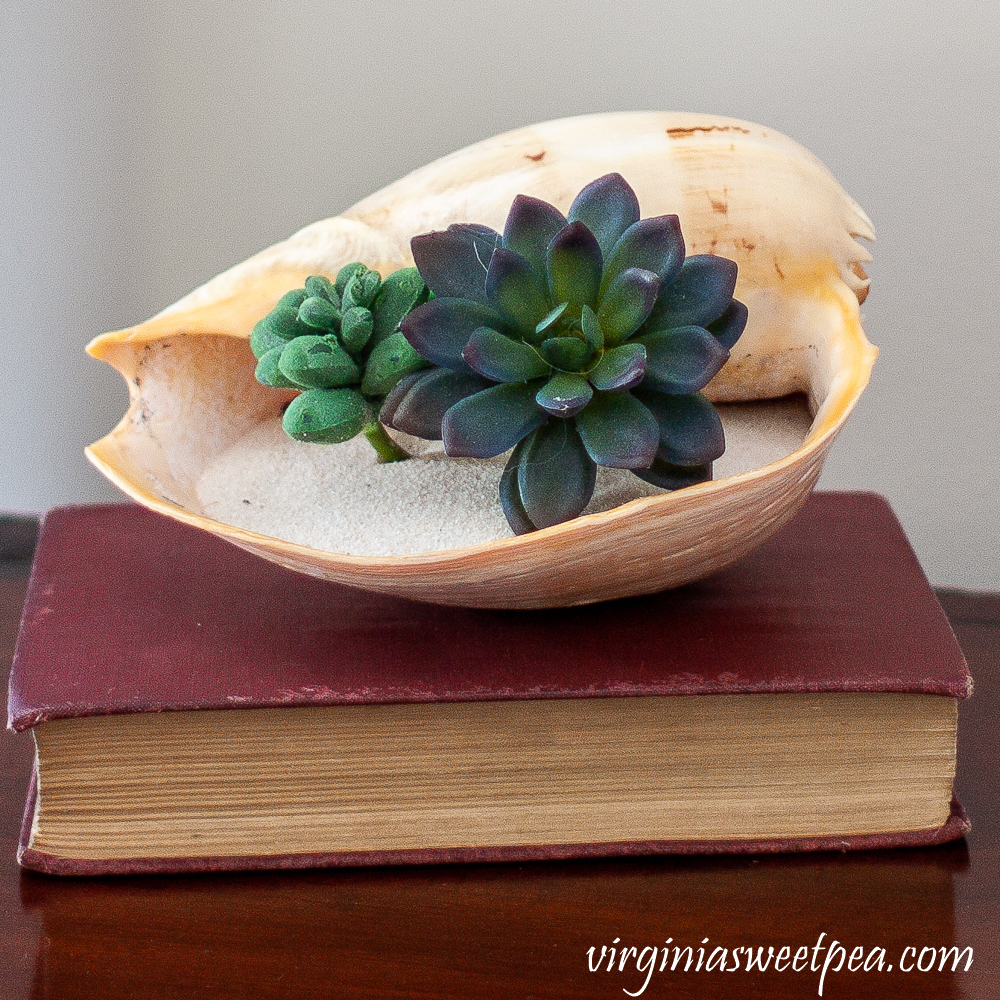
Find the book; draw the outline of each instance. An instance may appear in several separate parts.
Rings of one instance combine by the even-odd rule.
[[[191,871],[667,853],[856,849],[937,843],[963,836],[969,823],[953,795],[958,700],[972,690],[967,667],[945,616],[887,502],[872,494],[817,493],[782,531],[757,551],[709,579],[659,594],[567,609],[503,611],[434,606],[353,589],[290,572],[205,533],[132,505],[55,508],[43,520],[11,675],[9,726],[33,733],[38,752],[18,858],[23,866],[58,874]]]

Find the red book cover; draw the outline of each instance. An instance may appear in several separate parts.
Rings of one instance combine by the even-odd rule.
[[[712,578],[659,594],[569,609],[506,611],[441,607],[358,590],[293,573],[197,530],[132,505],[73,507],[50,511],[43,523],[11,676],[9,726],[17,731],[60,718],[142,712],[249,709],[266,707],[666,695],[832,692],[903,692],[965,698],[972,688],[964,658],[898,522],[885,500],[870,493],[816,493],[782,532],[752,554]],[[832,849],[938,842],[963,835],[968,823],[956,803],[950,820],[941,830],[858,838],[819,838],[788,842],[644,843],[407,851],[373,857],[352,854],[232,859],[150,859],[98,865],[100,871],[275,867],[436,860],[475,860],[668,851]],[[50,858],[28,849],[21,863],[49,871],[84,871],[87,864]]]

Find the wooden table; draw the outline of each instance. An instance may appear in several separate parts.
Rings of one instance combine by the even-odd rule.
[[[643,997],[817,997],[826,951],[812,952],[821,935],[847,946],[843,969],[825,974],[823,997],[1000,998],[1000,809],[996,794],[1000,716],[1000,595],[940,591],[976,681],[975,697],[961,708],[957,790],[975,825],[967,841],[923,850],[720,858],[663,858],[547,863],[78,880],[52,878],[17,870],[14,856],[30,765],[31,738],[5,735],[0,747],[0,998],[15,998],[360,997],[557,998],[622,997],[642,989],[652,947],[680,946],[739,947],[809,948],[806,969],[763,972],[658,971],[660,951]],[[0,625],[0,665],[9,666],[27,575],[31,525],[0,522]],[[624,971],[588,971],[588,948],[635,947]],[[974,949],[970,971],[938,971],[940,948]],[[849,971],[851,952],[859,945],[865,958],[884,947],[883,971]],[[924,948],[923,965],[934,959],[934,971],[903,971],[899,963],[917,966]]]

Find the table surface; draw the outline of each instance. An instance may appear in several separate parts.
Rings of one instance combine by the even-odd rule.
[[[974,824],[968,840],[930,849],[744,857],[616,859],[566,862],[63,880],[18,870],[14,857],[30,768],[31,738],[4,734],[0,747],[0,998],[373,997],[670,997],[1000,998],[1000,812],[993,784],[999,763],[996,717],[1000,711],[1000,594],[938,591],[976,680],[975,696],[960,708],[957,791]],[[9,667],[29,567],[31,525],[0,521],[0,673]],[[808,947],[799,967],[746,971],[746,951],[739,952],[741,971],[697,970],[698,949],[728,948],[727,970],[734,965],[733,950],[749,946],[786,957]],[[691,946],[695,965],[659,971],[663,947]],[[966,951],[956,972],[939,969],[940,950],[972,948],[973,965],[965,972]],[[590,972],[588,952],[592,946],[598,970]]]

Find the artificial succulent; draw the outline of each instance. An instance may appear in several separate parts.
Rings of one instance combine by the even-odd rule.
[[[401,318],[428,298],[428,288],[415,268],[398,270],[383,281],[378,273],[358,262],[341,267],[334,282],[319,274],[306,278],[305,287],[288,291],[269,314],[255,325],[249,343],[257,360],[256,380],[270,387],[303,390],[288,405],[281,424],[287,435],[295,440],[316,443],[340,443],[362,432],[384,462],[409,457],[386,433],[375,415],[386,395],[401,378],[429,365],[398,331]]]
[[[500,502],[516,534],[550,526],[580,515],[593,495],[597,465],[629,469],[648,482],[672,490],[711,478],[712,463],[725,449],[723,430],[716,410],[700,391],[725,363],[748,318],[745,306],[733,298],[738,266],[732,260],[708,255],[686,256],[677,215],[641,219],[637,195],[619,173],[592,181],[574,200],[566,216],[545,201],[522,195],[514,200],[502,234],[482,225],[460,224],[412,239],[414,263],[434,296],[403,317],[400,330],[411,346],[434,367],[405,374],[388,394],[381,412],[382,423],[410,434],[442,441],[448,456],[490,458],[513,448],[500,482]]]

